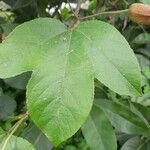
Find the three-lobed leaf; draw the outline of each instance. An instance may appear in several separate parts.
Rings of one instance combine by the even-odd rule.
[[[78,130],[85,121],[91,109],[94,96],[94,78],[96,78],[108,87],[119,94],[128,95],[140,95],[141,92],[140,87],[140,73],[138,64],[133,52],[129,45],[120,33],[115,28],[108,24],[100,21],[86,21],[81,23],[74,31],[70,31],[61,23],[54,19],[45,18],[41,18],[28,22],[27,22],[17,27],[6,39],[0,46],[0,78],[9,78],[28,71],[33,71],[27,87],[27,107],[32,120],[45,134],[52,142],[55,145],[57,145],[71,136]]]

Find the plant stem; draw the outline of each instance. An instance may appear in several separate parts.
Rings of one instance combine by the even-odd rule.
[[[6,139],[1,150],[5,150],[6,147],[8,142],[11,137],[22,123],[22,122],[26,120],[28,116],[28,113],[24,113],[26,114],[22,115],[22,117],[12,128],[12,130]]]
[[[78,16],[72,8],[70,2],[70,0],[67,0],[69,6],[74,16],[78,19]]]
[[[82,2],[82,0],[78,0],[77,6],[75,12],[75,13],[78,17],[78,14],[80,10]],[[77,19],[79,20],[79,16]]]
[[[77,6],[74,12],[75,16],[74,14],[75,18],[71,21],[69,28],[70,31],[74,30],[79,24],[80,22],[80,18],[79,20],[78,14],[80,10],[82,2],[82,0],[78,0]]]
[[[101,15],[108,15],[115,14],[124,13],[128,12],[128,9],[124,9],[124,10],[113,11],[109,11],[103,12],[98,13],[84,17],[80,18],[80,20],[88,19],[94,17]]]

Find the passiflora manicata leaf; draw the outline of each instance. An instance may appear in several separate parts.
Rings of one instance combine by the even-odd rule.
[[[86,119],[91,109],[94,95],[94,78],[96,78],[111,89],[120,94],[127,95],[138,95],[141,93],[140,86],[140,76],[138,63],[131,48],[123,37],[115,28],[108,24],[100,21],[88,21],[81,23],[74,31],[70,31],[60,22],[54,19],[44,18],[40,18],[23,24],[17,27],[6,39],[0,46],[0,78],[7,78],[29,71],[33,72],[27,87],[27,107],[32,120],[45,134],[52,142],[55,145],[57,145],[71,136],[79,129]]]

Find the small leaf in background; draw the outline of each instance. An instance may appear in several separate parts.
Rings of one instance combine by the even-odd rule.
[[[150,65],[149,67],[145,67],[143,72],[145,76],[149,79],[150,79]]]
[[[140,110],[139,111],[137,107],[135,107],[135,105],[133,103],[129,102],[130,105],[130,109],[132,112],[139,116],[139,118],[141,118],[141,121],[144,122],[147,125],[148,128],[150,128],[150,125],[147,118],[142,114],[142,112],[140,112]],[[146,108],[145,109],[146,109]],[[146,111],[146,110],[145,111]]]
[[[5,143],[7,142],[5,149],[2,150],[34,150],[35,150],[35,149],[32,144],[31,144],[26,140],[20,137],[17,137],[12,135],[8,141],[5,140],[9,137],[5,135],[0,135],[0,149],[4,148]]]
[[[134,43],[139,44],[150,44],[150,34],[148,33],[142,33],[138,35],[133,41]]]
[[[122,146],[127,140],[135,136],[131,134],[127,134],[122,132],[116,132],[117,141],[118,143],[118,147]]]
[[[25,7],[32,4],[33,3],[35,2],[32,0],[15,0],[12,7],[13,10],[20,9],[23,7]]]
[[[141,54],[136,54],[136,56],[137,58],[142,71],[144,71],[146,66],[148,66],[146,67],[150,66],[150,60],[149,62],[148,58],[146,58],[143,56],[144,54],[143,55]],[[149,50],[148,49],[144,50],[149,52]],[[140,53],[140,52],[139,51],[139,53]],[[145,55],[146,55],[147,54],[145,54]]]
[[[144,140],[143,142],[139,136],[134,136],[136,137],[131,138],[127,141],[125,143],[121,148],[121,150],[149,150]]]
[[[50,142],[47,138],[41,131],[41,130],[36,127],[33,123],[30,123],[27,128],[24,129],[23,132],[21,136],[27,140],[31,143],[32,143],[32,144],[36,149],[37,150],[51,150],[52,148],[52,146]]]
[[[145,94],[144,93],[142,97],[132,97],[131,101],[134,102],[138,103],[146,107],[149,106],[150,106],[150,87],[148,87],[149,89]]]
[[[115,134],[111,125],[107,117],[103,111],[99,107],[95,106],[94,105],[90,114],[90,115],[85,123],[82,127],[82,132],[85,138],[91,149],[92,150],[116,150],[117,148],[117,144]]]
[[[24,73],[15,77],[4,79],[4,82],[8,84],[10,86],[17,89],[26,89],[26,86],[28,81],[31,76],[31,73],[27,72],[28,73]]]
[[[150,124],[150,111],[149,107],[145,107],[142,105],[137,103],[133,103],[133,104],[142,114],[149,122]]]
[[[1,126],[0,128],[0,135],[4,134],[5,132],[2,128]]]
[[[8,116],[12,115],[16,108],[16,101],[10,97],[6,96],[7,95],[3,95],[1,96],[0,97],[0,119],[4,119]]]
[[[96,105],[101,108],[106,112],[107,112],[107,115],[110,120],[112,124],[116,129],[117,131],[124,132],[130,134],[136,134],[134,133],[141,134],[141,133],[148,134],[150,131],[150,130],[145,123],[146,122],[142,122],[140,117],[132,112],[129,108],[119,104],[111,101],[109,100],[101,99],[97,99],[95,102]]]
[[[64,7],[61,11],[61,15],[64,21],[67,20],[72,16],[70,10],[68,8]]]
[[[75,146],[69,145],[67,146],[66,147],[64,150],[77,150]]]
[[[89,11],[93,12],[92,11],[96,8],[97,2],[97,0],[94,0],[90,1],[90,2],[88,10],[89,8]]]
[[[4,23],[6,24],[2,24],[1,26],[5,36],[6,36],[16,27],[17,27],[18,24],[14,23]]]

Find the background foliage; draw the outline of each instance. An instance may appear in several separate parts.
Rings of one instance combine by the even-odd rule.
[[[150,30],[149,26],[142,26],[134,23],[129,20],[127,14],[121,14],[119,15],[105,15],[92,18],[107,22],[115,26],[125,37],[134,51],[141,67],[142,81],[142,87],[143,97],[135,97],[121,96],[113,92],[97,81],[95,81],[95,100],[93,108],[87,122],[83,125],[82,130],[80,130],[71,138],[55,149],[52,145],[41,131],[31,122],[30,118],[25,121],[19,128],[12,137],[10,145],[6,145],[9,150],[9,146],[13,147],[13,141],[18,135],[17,144],[17,148],[26,149],[32,149],[32,145],[38,150],[48,150],[52,149],[63,150],[95,150],[100,149],[105,150],[114,149],[116,140],[118,149],[125,150],[150,150],[150,74]],[[38,17],[46,17],[57,18],[67,25],[69,24],[72,18],[72,13],[68,6],[61,0],[7,0],[2,0],[0,3],[0,41],[4,40],[7,35],[17,26],[22,23]],[[14,124],[26,110],[26,84],[30,77],[31,73],[29,72],[18,76],[0,81],[0,138],[2,138],[3,134],[9,132],[12,128]],[[81,8],[80,15],[83,16],[87,16],[102,11],[126,9],[131,3],[140,2],[150,4],[149,0],[140,0],[142,1],[134,0],[96,0],[86,1],[83,3],[88,4]],[[69,1],[76,4],[76,1]],[[112,128],[115,132],[115,136],[112,130]],[[27,141],[22,140],[22,138],[26,139]],[[20,147],[20,145],[24,145],[24,147]],[[104,126],[100,125],[103,123]],[[117,140],[115,137],[116,134]],[[111,134],[111,136],[107,135]]]

